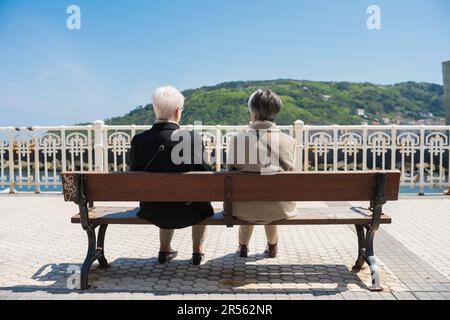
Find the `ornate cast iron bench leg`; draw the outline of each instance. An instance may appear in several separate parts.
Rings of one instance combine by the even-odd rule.
[[[364,226],[362,225],[355,225],[358,239],[358,257],[353,268],[352,269],[353,272],[358,272],[362,270],[366,260],[366,240]]]
[[[88,280],[90,268],[92,264],[95,260],[96,252],[96,245],[95,226],[90,226],[85,228],[88,238],[88,248],[86,256],[81,269],[80,280],[80,289],[82,290],[89,289],[90,287]]]
[[[107,261],[104,254],[104,243],[106,231],[108,225],[101,225],[98,233],[98,237],[96,240],[95,228],[96,230],[97,226],[90,226],[85,228],[88,238],[88,248],[86,256],[81,269],[80,280],[80,290],[90,289],[89,280],[89,273],[93,262],[98,260],[101,268],[107,268],[110,266]]]
[[[370,267],[372,282],[369,288],[370,291],[382,291],[380,273],[376,260],[374,250],[374,239],[376,231],[379,229],[381,218],[383,212],[382,207],[386,203],[385,196],[386,173],[377,173],[377,183],[374,197],[370,204],[370,208],[372,212],[372,223],[364,228],[358,227],[357,228],[359,243],[359,256],[355,268],[361,267],[361,263],[360,259],[361,255]],[[362,247],[365,239],[365,251]],[[367,231],[364,238],[364,229],[368,230]]]
[[[380,275],[379,269],[376,260],[374,253],[374,238],[376,231],[369,226],[357,226],[356,227],[358,239],[358,257],[354,267],[352,269],[353,272],[358,272],[362,270],[365,262],[369,265],[371,273],[371,286],[369,286],[369,291],[382,291]],[[366,235],[365,229],[367,229],[367,233]]]
[[[376,232],[377,231],[371,228],[367,232],[366,241],[367,245],[366,246],[366,254],[367,260],[366,260],[369,265],[371,273],[372,280],[372,284],[369,288],[370,291],[383,291],[383,288],[381,286],[380,274],[378,266],[376,260],[374,252],[374,237]]]
[[[111,266],[110,265],[105,257],[104,250],[104,246],[105,236],[108,225],[101,225],[99,228],[97,244],[97,249],[99,252],[99,256],[98,261],[100,265],[101,268],[108,268]]]

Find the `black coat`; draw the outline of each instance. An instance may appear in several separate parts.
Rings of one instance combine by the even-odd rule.
[[[149,130],[134,137],[132,141],[130,155],[130,166],[131,171],[143,171],[151,158],[157,151],[162,144],[169,139],[165,149],[161,152],[153,162],[147,172],[171,173],[176,172],[212,171],[212,167],[205,163],[201,154],[195,154],[194,141],[194,137],[201,139],[197,133],[197,137],[193,132],[189,133],[192,142],[191,153],[191,164],[184,164],[177,165],[172,162],[171,157],[172,149],[179,143],[176,141],[170,141],[170,138],[175,131],[180,129],[179,125],[170,122],[166,123],[157,123]],[[213,208],[209,202],[203,203],[188,203],[174,202],[170,203],[154,202],[141,202],[139,216],[149,221],[160,228],[165,229],[179,229],[195,225],[214,214]],[[194,159],[201,159],[202,164],[195,164]],[[204,148],[202,143],[202,152],[204,152]]]

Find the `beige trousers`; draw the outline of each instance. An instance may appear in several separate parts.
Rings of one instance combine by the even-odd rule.
[[[254,225],[246,225],[244,226],[240,226],[239,233],[239,243],[242,245],[248,245],[250,241],[254,229]],[[273,245],[278,243],[279,234],[278,233],[278,229],[276,225],[264,225],[265,229],[267,240],[269,244]]]
[[[197,246],[202,245],[206,237],[206,226],[201,225],[196,225],[192,227],[192,234],[193,246]],[[175,230],[161,229],[160,230],[160,241],[161,245],[168,246],[170,246],[172,238],[173,238]]]

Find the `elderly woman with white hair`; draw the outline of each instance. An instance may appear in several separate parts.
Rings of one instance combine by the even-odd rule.
[[[184,102],[184,96],[172,86],[157,88],[152,97],[153,107],[156,118],[154,125],[151,129],[135,136],[132,141],[130,156],[131,171],[160,172],[176,172],[211,171],[212,169],[204,160],[203,153],[205,152],[201,137],[193,132],[183,132],[180,128],[179,124],[182,114]],[[192,226],[193,252],[193,265],[200,265],[204,257],[202,246],[206,235],[206,227],[196,225],[205,219],[215,214],[210,203],[197,202],[189,203],[168,203],[146,202],[140,204],[139,216],[149,221],[160,228],[160,251],[158,257],[159,263],[163,264],[175,258],[178,253],[172,249],[171,244],[175,229],[180,229]],[[184,143],[181,139],[188,138],[191,144],[197,143],[201,144],[201,148],[191,147],[191,155],[183,155],[183,159],[189,159],[180,163],[172,158],[172,150],[180,143]],[[179,137],[174,140],[174,136]]]
[[[288,171],[294,171],[296,142],[294,138],[281,132],[275,124],[276,117],[281,112],[282,102],[278,95],[271,90],[264,90],[260,89],[251,95],[248,104],[251,121],[251,126],[249,130],[236,136],[231,139],[228,150],[227,165],[227,170],[264,174]],[[277,253],[277,246],[279,236],[277,226],[268,224],[276,221],[287,219],[295,215],[294,211],[296,204],[292,202],[233,202],[233,214],[236,218],[257,225],[265,225],[265,230],[268,243],[266,253],[269,258],[275,258]],[[239,253],[241,257],[248,257],[248,247],[253,231],[253,225],[240,226],[239,235]]]

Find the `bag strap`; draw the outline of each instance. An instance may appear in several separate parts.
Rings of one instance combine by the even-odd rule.
[[[164,141],[164,143],[159,146],[158,149],[153,155],[147,163],[143,170],[141,171],[147,171],[150,167],[152,164],[161,153],[161,152],[165,150],[172,137],[171,135],[169,138]]]

